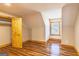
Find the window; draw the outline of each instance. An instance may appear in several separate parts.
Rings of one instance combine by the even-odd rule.
[[[60,31],[61,21],[60,21],[57,19],[51,19],[50,22],[50,35],[60,35]]]

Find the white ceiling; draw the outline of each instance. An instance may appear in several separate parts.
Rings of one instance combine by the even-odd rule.
[[[64,3],[13,3],[13,4],[11,4],[11,6],[6,6],[5,4],[2,4],[0,3],[0,11],[4,12],[4,13],[7,13],[15,16],[20,16],[20,17],[23,17],[23,19],[25,19],[24,22],[27,22],[25,23],[28,27],[32,28],[32,27],[40,27],[44,25],[42,18],[40,14],[41,11],[48,10],[48,9],[55,9],[55,8],[57,9],[57,8],[62,8],[65,4]],[[27,17],[28,15],[32,15],[32,16],[30,16],[29,18]],[[34,16],[34,15],[36,15]],[[27,19],[28,18],[28,19]],[[30,19],[29,19],[30,18]]]
[[[0,4],[0,11],[10,14],[14,15],[15,16],[20,16],[25,18],[27,14],[34,13],[35,13],[46,10],[51,9],[59,8],[63,8],[63,25],[69,26],[73,26],[74,23],[78,12],[78,7],[79,5],[77,4],[73,4],[59,3],[14,3],[10,5],[12,6],[7,6],[1,3]]]
[[[64,3],[14,3],[10,5],[12,6],[7,6],[1,3],[0,4],[0,11],[2,11],[16,16],[26,16],[24,15],[28,14],[41,11],[49,9],[57,8],[61,8],[66,4]]]

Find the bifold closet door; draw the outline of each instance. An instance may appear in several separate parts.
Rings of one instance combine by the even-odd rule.
[[[12,18],[12,47],[18,48],[22,48],[22,18]]]

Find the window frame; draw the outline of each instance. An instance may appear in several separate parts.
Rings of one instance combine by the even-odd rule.
[[[53,36],[60,36],[61,35],[60,30],[61,22],[59,21],[55,21],[51,22],[50,20],[50,35]],[[59,25],[59,34],[52,34],[51,31],[51,23],[58,23]],[[54,19],[49,19],[52,20]],[[58,17],[58,19],[59,19],[59,18]]]

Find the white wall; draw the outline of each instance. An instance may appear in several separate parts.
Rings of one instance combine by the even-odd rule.
[[[44,28],[40,27],[36,28],[32,28],[32,40],[39,41],[45,41],[44,30]]]
[[[79,53],[79,11],[78,13],[77,20],[76,20],[74,29],[75,31],[75,46]]]
[[[27,26],[27,23],[24,21],[27,19],[23,19],[22,22],[22,34],[23,38],[22,36],[23,42],[29,40],[29,30]]]
[[[25,17],[26,21],[25,21],[27,26],[29,30],[28,29],[29,35],[29,40],[41,41],[45,41],[45,37],[44,33],[45,35],[44,31],[45,33],[44,28],[44,23],[40,13],[38,11],[37,13],[33,13],[33,14],[26,15],[26,19]]]
[[[3,45],[10,43],[11,43],[11,26],[5,25],[0,25],[0,46]]]
[[[50,35],[50,26],[49,19],[60,18],[62,18],[62,9],[60,8],[56,9],[52,9],[44,11],[41,12],[45,25],[45,37],[46,41],[49,39]],[[60,37],[56,37],[54,38],[59,38],[60,40]]]
[[[74,28],[72,27],[66,27],[66,25],[63,29],[63,38],[62,36],[63,40],[62,38],[62,44],[70,45],[74,46]]]
[[[74,24],[77,16],[78,10],[78,5],[76,4],[67,4],[67,5],[63,7],[62,12],[63,26],[63,35],[62,44],[70,45],[74,46],[75,44],[74,40],[75,42],[74,33]]]

